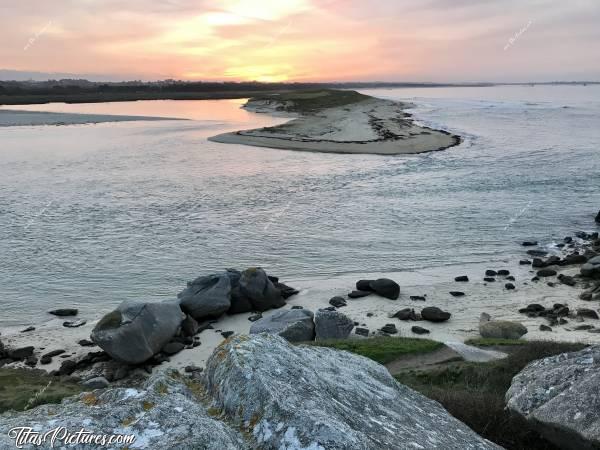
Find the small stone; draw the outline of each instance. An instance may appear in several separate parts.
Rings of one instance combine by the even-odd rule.
[[[78,313],[78,309],[72,308],[61,308],[63,309],[58,309],[50,311],[49,310],[49,314],[50,314],[61,317],[72,316],[76,316]]]
[[[248,320],[252,322],[256,322],[257,321],[263,317],[261,313],[253,315],[249,317],[248,316]],[[297,308],[293,308],[291,309],[295,309]]]
[[[295,310],[299,309],[303,309],[303,307],[299,305],[294,305],[296,306],[292,306],[291,309],[297,309]]]
[[[95,345],[92,341],[85,339],[81,339],[83,340],[79,340],[78,343],[80,346],[87,347],[95,346]]]
[[[415,301],[426,301],[426,298],[424,296],[420,296],[412,295],[411,297],[410,295],[410,300]]]
[[[505,285],[505,289],[509,290],[513,290],[515,289],[515,285],[512,283],[506,283]]]
[[[95,377],[81,383],[84,386],[91,389],[103,389],[109,386],[110,383],[109,383],[107,379],[101,376],[97,377]]]
[[[511,275],[510,275],[506,277],[506,280],[513,281],[515,281],[515,277]]]
[[[496,280],[495,278],[491,277],[484,277],[484,281],[489,282],[495,282]]]
[[[497,272],[494,270],[489,269],[485,271],[485,275],[489,277],[493,277],[497,275]]]
[[[542,331],[552,331],[552,328],[549,326],[542,324],[541,326],[540,324],[539,330]]]
[[[45,353],[47,354],[41,355],[44,357],[48,357],[52,358],[52,357],[60,355],[65,353],[65,350],[61,349],[57,349],[59,350],[55,350]]]
[[[184,369],[185,372],[189,373],[198,372],[202,372],[203,370],[203,368],[195,366],[196,365],[189,365],[184,368]]]
[[[370,336],[369,335],[369,330],[365,328],[355,328],[355,334],[366,337]]]
[[[20,331],[22,333],[31,332],[29,331],[34,331],[36,328],[34,326],[30,326]]]
[[[45,365],[50,364],[52,361],[52,357],[46,356],[42,356],[40,359],[40,364]]]
[[[225,332],[221,332],[221,335],[226,339],[234,334],[234,331],[223,331]]]
[[[431,332],[427,329],[419,326],[413,326],[411,329],[412,332],[416,334],[422,335],[423,334],[428,334]]]
[[[346,300],[342,297],[338,296],[334,296],[329,300],[329,304],[337,308],[347,306]]]
[[[526,259],[522,259],[524,260],[520,260],[519,263],[521,265],[530,265],[532,264],[530,260]]]
[[[599,319],[597,312],[591,309],[584,308],[581,308],[577,309],[577,315],[581,317],[589,318],[594,319]]]
[[[76,328],[85,325],[87,322],[84,320],[79,320],[75,321],[67,321],[63,322],[63,326],[65,327],[72,328]]]
[[[580,325],[573,328],[576,331],[583,331],[590,330],[596,328],[592,325],[587,325],[587,324],[585,325]]]
[[[455,281],[458,282],[468,282],[469,280],[468,276],[464,275],[463,276],[459,276],[455,277]]]
[[[465,295],[465,293],[460,291],[452,291],[448,292],[454,297],[460,297]]]
[[[348,294],[349,299],[350,298],[355,299],[364,297],[372,294],[372,292],[368,291],[361,291],[355,290]]]
[[[538,242],[536,241],[523,241],[522,245],[525,246],[537,246],[538,244]]]
[[[540,277],[547,277],[554,276],[557,274],[556,270],[550,269],[542,269],[537,272],[537,276]]]
[[[168,355],[173,355],[180,352],[180,351],[184,349],[185,345],[183,343],[179,342],[169,342],[162,348],[162,352]]]
[[[510,271],[505,269],[500,269],[502,270],[498,270],[497,273],[500,276],[506,276],[510,275]]]
[[[395,324],[385,324],[380,330],[381,332],[389,334],[397,334],[398,332],[396,327]]]

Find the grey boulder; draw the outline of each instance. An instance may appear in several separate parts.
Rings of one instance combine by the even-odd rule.
[[[249,337],[238,335],[217,348],[207,362],[204,380],[206,391],[211,393],[214,407],[225,415],[233,426],[240,427],[256,440],[255,449],[309,449],[314,450],[337,449],[351,450],[448,449],[498,449],[499,447],[485,440],[452,416],[437,403],[396,382],[384,367],[366,358],[346,352],[328,348],[292,345],[279,336],[262,334]]]
[[[333,339],[344,339],[349,336],[354,326],[354,322],[345,315],[337,311],[319,310],[315,315],[315,328],[316,340]]]
[[[229,274],[226,272],[199,277],[188,283],[188,286],[182,291],[178,295],[179,302],[182,310],[197,320],[213,317],[217,317],[228,311],[231,306],[231,283]]]
[[[125,445],[97,446],[92,443],[81,443],[77,445],[69,445],[62,441],[55,441],[55,448],[67,448],[77,450],[88,450],[94,448],[113,448],[191,450],[195,449],[218,450],[229,450],[248,449],[240,434],[222,422],[211,417],[181,376],[176,373],[157,372],[138,388],[110,388],[101,392],[85,393],[64,400],[62,404],[46,404],[24,412],[10,412],[0,416],[0,429],[7,431],[0,434],[0,449],[14,448],[15,441],[9,437],[8,430],[17,427],[31,427],[35,430],[50,431],[60,426],[74,434],[82,428],[97,435],[132,435],[134,441]],[[25,449],[50,448],[45,446],[24,445]],[[51,445],[49,439],[45,445]]]
[[[268,277],[264,270],[260,268],[249,268],[242,272],[239,281],[239,288],[241,293],[249,299],[254,309],[258,311],[265,311],[272,308],[278,308],[285,305],[285,301],[282,296],[280,290],[276,288],[272,281]]]
[[[527,328],[519,322],[495,320],[491,320],[490,316],[483,312],[480,317],[479,329],[480,334],[483,338],[506,339],[518,339],[527,333]]]
[[[91,338],[94,343],[99,346],[113,358],[119,361],[131,364],[137,364],[145,361],[161,350],[164,345],[175,335],[184,317],[178,304],[174,302],[151,303],[130,301],[125,301],[117,309],[106,315],[98,322],[92,331]]]
[[[580,271],[582,276],[587,277],[600,277],[600,256],[596,256],[587,261],[588,262],[582,265]]]
[[[590,449],[600,447],[600,372],[600,346],[595,346],[576,352],[557,355],[532,362],[513,378],[511,386],[506,394],[507,405],[510,410],[524,417],[543,435],[560,448],[569,449]]]
[[[376,280],[370,281],[369,285],[372,291],[381,296],[394,300],[398,299],[400,292],[400,286],[394,281],[390,279],[385,278],[381,278]]]
[[[314,315],[311,311],[304,309],[291,309],[276,311],[260,319],[253,323],[250,329],[250,334],[266,333],[277,334],[291,342],[295,342],[310,341],[314,339],[315,333],[315,328],[313,320]]]

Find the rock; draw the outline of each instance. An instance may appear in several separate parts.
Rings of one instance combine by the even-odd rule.
[[[239,283],[241,293],[250,299],[252,305],[254,310],[262,312],[274,308],[278,308],[285,305],[285,301],[280,292],[268,278],[264,270],[260,268],[249,268],[242,272]]]
[[[241,272],[234,269],[227,269],[226,274],[229,278],[231,286],[230,296],[230,303],[231,305],[227,311],[227,313],[231,315],[249,312],[253,310],[253,306],[251,300],[246,295],[242,293],[239,282],[241,277]],[[278,283],[278,277],[266,277],[274,284]]]
[[[78,313],[78,309],[72,308],[64,308],[60,309],[56,309],[48,312],[50,314],[61,317],[72,316],[76,316]]]
[[[180,342],[169,342],[162,348],[162,352],[167,355],[173,355],[178,353],[184,349],[185,346],[186,345]]]
[[[599,211],[595,218],[595,222],[600,224],[600,211]]]
[[[433,322],[442,322],[447,321],[451,317],[450,313],[443,311],[439,308],[435,307],[425,307],[421,312],[421,317],[425,320]]]
[[[528,313],[532,312],[537,313],[543,312],[545,311],[545,307],[539,304],[529,304],[528,306],[519,310],[520,313]]]
[[[547,277],[554,276],[558,273],[555,270],[551,269],[544,269],[537,271],[536,275],[539,277]]]
[[[600,256],[595,256],[588,261],[584,264],[582,266],[580,270],[582,276],[587,277],[600,277]]]
[[[540,257],[546,256],[548,253],[547,251],[539,249],[534,249],[526,251],[528,252],[526,253],[531,256]]]
[[[562,260],[560,265],[574,265],[587,263],[588,259],[586,256],[577,254],[570,254],[572,255],[568,255]]]
[[[522,259],[524,260],[520,260],[519,263],[521,265],[531,265],[532,263],[531,261],[527,259]]]
[[[498,273],[494,270],[489,269],[485,271],[485,275],[489,277],[495,277],[497,274]]]
[[[34,367],[36,366],[38,362],[38,358],[33,355],[26,357],[25,360],[25,365],[29,366],[30,367]]]
[[[234,331],[223,331],[225,332],[221,332],[221,336],[226,339],[235,334]]]
[[[408,298],[413,301],[426,301],[426,298],[423,296],[417,296],[413,295]]]
[[[199,320],[211,317],[218,317],[228,311],[231,306],[231,280],[227,271],[222,273],[199,277],[189,283],[187,287],[182,291],[178,295],[181,308],[185,313],[191,315],[194,319]]]
[[[47,357],[51,358],[65,353],[65,350],[61,349],[57,349],[46,353],[41,357]]]
[[[260,313],[248,317],[248,320],[252,322],[255,322],[261,319],[264,316]],[[292,309],[297,309],[293,307],[292,307]],[[301,309],[300,307],[299,309]]]
[[[14,360],[24,360],[28,357],[32,356],[33,355],[34,347],[32,346],[25,346],[27,347],[23,347],[14,349],[10,349],[6,352],[8,357]]]
[[[132,435],[135,441],[116,445],[97,445],[84,443],[74,446],[58,439],[54,444],[55,448],[85,449],[108,448],[121,448],[183,450],[199,449],[212,450],[249,450],[240,432],[211,416],[204,405],[197,401],[195,391],[189,380],[176,373],[158,371],[138,387],[109,388],[98,392],[86,392],[65,400],[60,404],[47,404],[22,412],[10,412],[0,416],[0,426],[4,431],[16,427],[30,426],[40,430],[48,431],[60,426],[70,431],[72,436],[83,427],[96,435],[110,436],[115,434]],[[0,448],[14,448],[15,441],[5,432],[0,437]],[[50,439],[42,448],[48,448]]]
[[[524,246],[537,246],[538,244],[538,242],[536,241],[525,241],[521,244]]]
[[[88,322],[85,320],[78,320],[76,321],[67,321],[63,322],[62,326],[69,328],[76,328],[84,325]]]
[[[509,290],[513,290],[515,289],[515,285],[512,283],[506,283],[505,285],[505,289]]]
[[[354,327],[354,322],[342,313],[335,311],[318,310],[314,318],[316,340],[335,339],[344,339],[348,337]]]
[[[395,317],[401,320],[413,320],[413,321],[417,320],[417,317],[415,312],[414,309],[409,308],[405,308],[395,313],[392,317]]]
[[[250,334],[266,333],[277,334],[292,342],[312,341],[315,336],[315,325],[313,321],[314,314],[310,311],[306,309],[291,309],[276,311],[268,315],[253,323],[250,329]]]
[[[40,364],[45,365],[52,363],[52,357],[46,356],[42,356],[40,359]]]
[[[376,280],[360,280],[356,282],[356,290],[361,291],[373,292],[373,288],[371,287],[371,283]]]
[[[465,293],[460,291],[451,291],[448,293],[454,297],[460,297],[465,295]]]
[[[397,283],[392,280],[386,278],[382,278],[370,282],[370,287],[376,294],[386,298],[394,300],[398,299],[400,292],[400,287]]]
[[[597,312],[591,309],[584,308],[580,308],[578,309],[577,310],[577,315],[581,317],[595,319],[599,319]]]
[[[179,306],[176,302],[149,303],[129,301],[124,301],[117,309],[103,317],[96,325],[91,334],[91,339],[113,358],[119,361],[131,364],[136,364],[146,361],[163,348],[166,343],[170,341],[177,331],[183,319],[183,315]]]
[[[36,328],[34,326],[30,326],[20,331],[22,333],[30,332],[35,330]]]
[[[535,361],[529,364],[518,374],[513,379],[510,387],[506,394],[507,407],[513,412],[522,416],[547,439],[560,448],[573,450],[596,448],[600,446],[600,420],[597,389],[600,372],[600,347],[594,346],[577,352],[565,353]]]
[[[290,297],[294,295],[297,295],[300,291],[283,283],[277,282],[278,283],[274,283],[275,288],[279,290],[283,299],[286,300]]]
[[[539,326],[539,330],[542,331],[546,331],[551,332],[552,330],[553,329],[549,326],[542,324]]]
[[[480,334],[483,338],[504,339],[518,339],[522,336],[527,333],[527,329],[525,326],[518,322],[495,320],[491,320],[490,316],[483,312],[480,317],[479,330]]]
[[[595,328],[593,325],[589,325],[588,324],[584,325],[580,325],[573,328],[573,330],[578,331],[584,331],[591,330]]]
[[[369,335],[369,330],[365,328],[363,328],[357,327],[355,330],[355,334],[358,335],[366,337],[370,336]]]
[[[184,370],[186,373],[201,372],[204,370],[202,369],[204,368],[193,365],[187,365],[189,366],[185,366]]]
[[[411,331],[416,334],[422,335],[424,334],[428,334],[431,332],[427,329],[419,326],[412,326]]]
[[[563,274],[559,274],[558,277],[557,277],[560,282],[561,283],[570,286],[575,286],[576,282],[574,278],[572,276],[568,276]]]
[[[329,304],[337,308],[347,306],[346,300],[342,297],[338,296],[334,296],[329,300]]]
[[[396,327],[395,324],[386,324],[379,330],[383,333],[388,334],[397,334],[398,332]]]
[[[371,291],[359,291],[355,290],[348,294],[348,297],[353,299],[360,298],[373,294],[372,293]]]
[[[397,450],[409,448],[490,449],[499,448],[480,437],[459,421],[448,414],[439,404],[396,382],[384,367],[366,358],[330,348],[291,345],[281,338],[271,335],[256,335],[249,338],[237,337],[218,348],[208,360],[204,379],[206,391],[213,393],[213,407],[221,411],[235,427],[244,427],[256,442],[255,448],[268,449],[294,449]]]
[[[463,276],[459,276],[455,277],[455,281],[458,282],[468,282],[469,280],[468,276],[464,275]]]
[[[498,270],[497,272],[499,276],[506,276],[510,275],[510,271],[505,269],[500,269],[502,270]]]
[[[489,282],[495,282],[496,280],[495,278],[491,277],[483,277],[484,281]]]
[[[75,371],[77,367],[77,363],[75,361],[71,360],[64,360],[61,364],[60,368],[58,370],[58,375],[70,375]]]
[[[110,383],[109,383],[107,379],[101,376],[97,377],[95,377],[87,380],[81,383],[81,384],[87,388],[92,389],[103,389],[108,387]]]
[[[81,340],[79,340],[78,343],[80,346],[87,347],[95,346],[94,342],[90,341],[92,340],[83,339]]]
[[[561,261],[560,257],[553,255],[554,256],[550,256],[544,263],[545,266],[558,265],[559,265]]]
[[[290,308],[292,309],[303,309],[303,306],[297,305],[295,305]]]
[[[537,268],[541,268],[545,267],[546,264],[545,263],[542,259],[538,258],[534,258],[532,263],[532,267]]]

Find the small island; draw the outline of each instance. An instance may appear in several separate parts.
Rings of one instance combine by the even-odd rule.
[[[226,133],[209,138],[214,142],[248,145],[281,149],[320,152],[394,155],[399,154],[414,154],[447,149],[460,143],[460,137],[443,130],[437,130],[415,124],[410,115],[404,111],[411,104],[376,98],[349,90],[318,90],[271,94],[250,98],[244,106],[248,111],[290,116],[293,120],[277,126]]]

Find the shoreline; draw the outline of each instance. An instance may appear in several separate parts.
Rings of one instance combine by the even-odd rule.
[[[40,111],[14,110],[0,108],[0,128],[5,127],[30,126],[45,126],[95,124],[113,122],[146,121],[179,120],[187,120],[189,119],[147,116],[117,115],[101,114],[69,113]]]
[[[557,275],[532,281],[538,269],[515,260],[505,263],[478,264],[445,267],[413,272],[349,274],[321,279],[284,280],[301,292],[291,297],[281,309],[285,310],[300,307],[313,311],[330,306],[329,299],[335,296],[343,296],[355,289],[356,280],[363,277],[374,279],[384,277],[397,281],[401,286],[399,299],[392,300],[373,294],[359,299],[346,299],[347,306],[336,308],[356,323],[355,327],[370,329],[370,337],[381,334],[379,330],[387,324],[394,324],[399,332],[392,336],[432,339],[452,347],[479,336],[479,318],[482,313],[490,314],[492,319],[521,322],[529,330],[521,339],[600,344],[600,333],[585,328],[575,329],[581,325],[589,325],[594,330],[600,330],[600,321],[587,318],[580,323],[571,316],[566,324],[552,326],[552,331],[546,331],[540,327],[547,324],[545,317],[523,314],[519,310],[531,304],[540,304],[549,309],[556,303],[567,304],[572,311],[582,308],[596,308],[596,303],[581,299],[579,295],[590,281],[579,276],[580,264],[565,266],[553,266],[560,274],[576,277],[576,287],[561,283]],[[35,325],[35,331],[22,332],[25,326],[4,328],[0,338],[7,348],[34,346],[36,357],[57,350],[64,350],[63,354],[44,365],[38,363],[35,368],[50,371],[58,370],[65,359],[76,361],[100,350],[98,346],[80,346],[77,341],[89,338],[91,331],[100,318],[77,317],[73,318],[57,318]],[[252,323],[249,318],[254,312],[223,316],[210,322],[211,326],[198,334],[200,345],[175,354],[154,368],[172,368],[183,371],[186,366],[202,367],[217,346],[225,340],[223,333],[231,332],[235,335],[248,334]],[[450,320],[439,323],[424,321],[400,320],[392,315],[408,307],[418,313],[422,308],[434,306],[451,313]],[[572,252],[588,248],[585,239],[573,238],[573,247],[554,247],[547,256],[564,256]],[[509,271],[516,289],[506,290],[507,275],[497,275],[495,282],[483,281],[487,269]],[[88,320],[85,325],[75,328],[62,327],[63,320]],[[430,330],[428,334],[418,335],[410,330],[414,324]],[[94,371],[92,366],[73,375],[84,378]],[[22,362],[9,363],[4,367],[28,367]],[[456,282],[454,277],[468,275],[469,282]],[[531,258],[526,252],[533,247],[525,247],[521,248],[524,256]],[[452,295],[452,291],[462,291],[465,295],[457,297]],[[353,331],[350,339],[363,339]],[[264,317],[273,314],[278,309],[265,312]],[[425,297],[415,301],[414,296]]]
[[[446,131],[418,125],[405,110],[410,104],[367,96],[353,91],[318,91],[266,97],[256,97],[248,100],[244,108],[250,111],[280,116],[282,112],[293,114],[291,120],[278,126],[225,133],[210,137],[209,140],[214,142],[299,151],[352,154],[370,154],[385,155],[414,154],[444,150],[462,143],[461,137]]]

